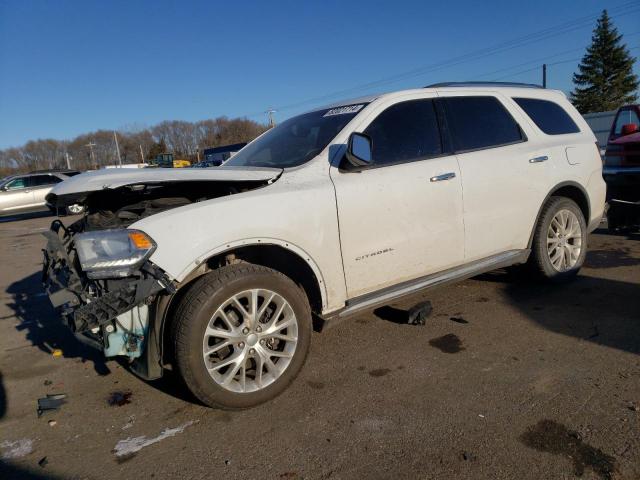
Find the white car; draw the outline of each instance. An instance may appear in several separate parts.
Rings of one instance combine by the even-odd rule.
[[[177,370],[193,393],[206,405],[243,409],[267,401],[283,391],[300,371],[310,346],[313,317],[327,321],[379,306],[420,290],[515,264],[525,264],[531,273],[556,282],[574,277],[585,260],[588,234],[601,220],[606,197],[601,164],[594,134],[561,92],[522,85],[478,84],[444,84],[341,102],[291,118],[257,138],[222,166],[215,169],[166,169],[98,171],[80,175],[55,187],[47,200],[57,206],[84,204],[87,213],[73,225],[53,224],[45,257],[46,284],[52,301],[72,330],[91,336],[107,355],[129,355],[132,369],[146,379],[156,378],[169,366]]]
[[[12,215],[41,210],[46,210],[48,206],[45,201],[45,197],[51,190],[53,186],[79,173],[78,171],[66,170],[62,171],[46,171],[12,175],[4,178],[0,179],[0,216]],[[80,207],[76,205],[70,205],[64,213],[81,213]]]

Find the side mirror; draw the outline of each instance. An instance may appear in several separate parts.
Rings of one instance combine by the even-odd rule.
[[[372,161],[372,140],[368,135],[354,132],[350,135],[346,155],[347,161],[354,167],[361,167],[370,165]]]
[[[634,123],[628,123],[630,124],[625,124],[622,126],[621,133],[622,136],[629,135],[635,133],[637,133],[640,129],[638,125]]]

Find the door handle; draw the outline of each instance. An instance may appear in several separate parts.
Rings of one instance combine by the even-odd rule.
[[[540,156],[533,158],[529,159],[529,163],[540,163],[548,160],[548,156],[544,155],[546,156]]]
[[[455,178],[456,174],[454,172],[450,172],[448,173],[447,173],[431,177],[429,182],[435,182],[449,180]]]

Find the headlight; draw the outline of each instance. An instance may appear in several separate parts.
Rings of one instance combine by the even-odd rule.
[[[103,278],[124,277],[129,275],[151,255],[157,246],[151,238],[142,231],[126,229],[120,230],[107,230],[77,234],[74,239],[75,246],[82,269],[92,279]]]

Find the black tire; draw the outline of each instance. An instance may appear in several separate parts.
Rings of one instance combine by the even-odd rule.
[[[271,400],[284,391],[297,375],[303,366],[307,356],[312,332],[312,318],[308,300],[304,292],[291,279],[276,271],[262,266],[246,263],[241,263],[223,267],[200,278],[192,285],[181,301],[176,311],[173,334],[177,370],[191,392],[204,404],[213,407],[233,410],[249,408]],[[283,297],[291,306],[298,323],[298,338],[294,353],[288,366],[275,381],[262,389],[248,393],[238,393],[230,391],[220,385],[209,375],[204,362],[202,349],[205,330],[212,316],[221,304],[237,293],[254,288],[267,288]]]
[[[582,212],[578,205],[571,199],[564,197],[554,197],[549,199],[542,211],[535,229],[532,245],[531,254],[528,263],[529,270],[540,278],[547,279],[556,282],[560,282],[567,281],[575,277],[584,263],[586,257],[587,247],[587,237],[588,237],[586,221]],[[554,267],[549,256],[547,242],[547,233],[551,223],[556,214],[562,210],[568,210],[575,214],[581,229],[581,250],[578,258],[575,264],[569,269],[564,271],[560,271]]]

